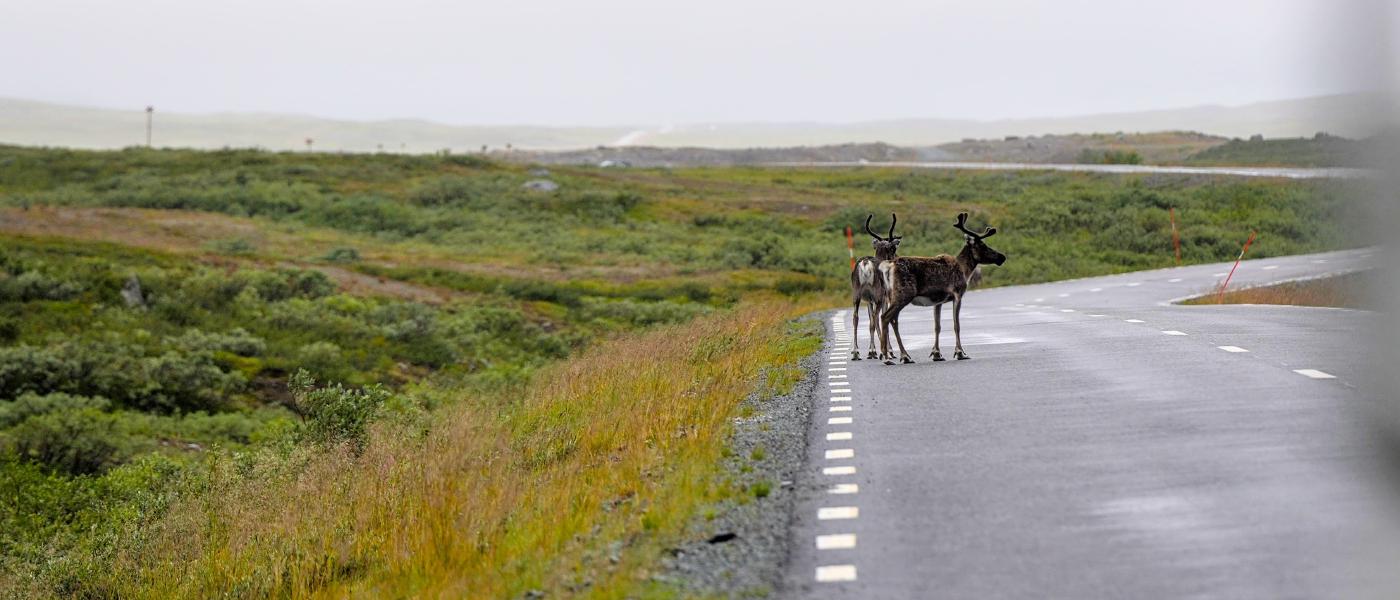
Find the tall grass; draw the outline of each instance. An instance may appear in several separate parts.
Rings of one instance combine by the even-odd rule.
[[[766,299],[746,301],[733,310],[607,342],[547,371],[519,393],[467,399],[441,415],[434,430],[417,437],[394,425],[378,428],[361,455],[346,451],[224,456],[215,466],[206,490],[178,503],[162,518],[132,529],[110,559],[111,571],[94,571],[71,592],[126,597],[199,597],[222,596],[336,597],[357,596],[508,597],[532,590],[612,599],[660,592],[646,578],[656,556],[701,504],[733,492],[715,473],[730,419],[764,371],[793,364],[820,344],[818,336],[792,334],[788,320],[819,307],[815,301]]]

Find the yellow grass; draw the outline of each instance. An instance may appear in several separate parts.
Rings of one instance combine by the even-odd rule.
[[[217,465],[210,492],[180,503],[153,526],[121,543],[108,580],[92,582],[97,589],[129,598],[240,596],[319,597],[516,597],[533,588],[557,596],[609,598],[667,595],[675,591],[648,582],[658,556],[702,505],[733,492],[716,471],[732,416],[763,373],[783,387],[798,377],[792,366],[821,343],[817,335],[793,333],[789,319],[821,307],[819,301],[764,298],[745,301],[738,308],[689,323],[607,342],[539,376],[530,388],[512,396],[468,398],[438,417],[433,431],[417,437],[404,427],[381,427],[361,457],[344,452],[286,457],[230,457]]]
[[[1370,274],[1354,273],[1344,275],[1229,291],[1220,298],[1214,293],[1190,300],[1185,304],[1266,304],[1335,307],[1364,308],[1368,306],[1365,285]]]

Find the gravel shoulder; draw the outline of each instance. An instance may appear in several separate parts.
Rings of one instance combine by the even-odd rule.
[[[822,354],[821,349],[800,361],[803,377],[787,395],[766,397],[760,392],[768,387],[761,381],[745,401],[740,413],[748,416],[735,419],[722,474],[732,482],[735,495],[704,510],[687,529],[686,542],[671,550],[659,579],[675,584],[690,594],[735,598],[774,596],[780,591],[789,552],[790,524],[797,494],[795,485],[806,458],[812,406]],[[801,317],[799,324],[825,336],[824,323],[829,311]]]

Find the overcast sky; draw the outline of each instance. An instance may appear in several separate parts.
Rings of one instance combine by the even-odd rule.
[[[1360,33],[1375,16],[1341,6],[1381,4],[1367,0],[1177,0],[1169,2],[1043,0],[772,1],[752,0],[469,0],[464,2],[312,0],[0,0],[0,95],[107,107],[143,107],[182,112],[272,111],[358,119],[421,118],[458,124],[645,125],[723,121],[851,121],[906,117],[991,118],[1051,116],[1292,98],[1364,88],[1372,40]]]

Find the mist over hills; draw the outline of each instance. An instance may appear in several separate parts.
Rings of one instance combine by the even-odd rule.
[[[1349,137],[1367,137],[1378,130],[1371,117],[1383,107],[1378,95],[1354,93],[1230,106],[1211,105],[1172,109],[1062,117],[992,120],[926,118],[843,123],[801,122],[775,123],[707,123],[673,126],[630,125],[607,127],[498,126],[462,126],[411,119],[368,121],[337,120],[304,115],[261,113],[185,114],[156,110],[154,146],[194,148],[259,147],[271,150],[302,150],[310,137],[316,150],[363,152],[479,152],[484,145],[491,149],[567,150],[609,146],[629,146],[734,148],[827,145],[882,142],[903,146],[931,146],[966,140],[1031,135],[1107,132],[1194,131],[1231,138],[1261,135],[1269,138],[1310,136],[1319,131]],[[75,106],[0,97],[0,143],[101,149],[141,145],[145,138],[144,106],[124,110]]]

